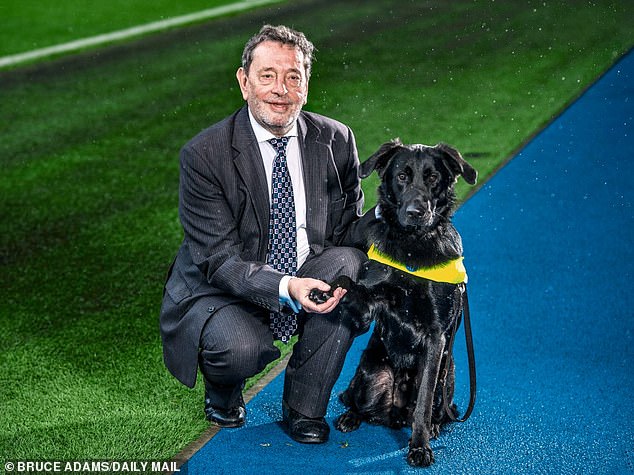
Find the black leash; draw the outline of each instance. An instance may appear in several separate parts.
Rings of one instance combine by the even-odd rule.
[[[455,422],[465,422],[470,416],[475,406],[476,392],[476,376],[475,357],[473,345],[467,289],[465,283],[459,286],[463,296],[463,304],[462,308],[464,323],[466,347],[468,358],[470,389],[470,398],[468,407],[462,418],[457,418],[453,416],[453,411],[448,407],[447,384],[449,365],[452,357],[454,340],[460,323],[460,319],[456,318],[450,337],[448,350],[443,371],[444,376],[443,381],[443,408],[450,419]]]

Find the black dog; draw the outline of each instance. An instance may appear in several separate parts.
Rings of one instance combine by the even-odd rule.
[[[457,150],[443,144],[432,147],[421,145],[405,145],[396,140],[385,144],[361,166],[362,179],[377,170],[381,178],[378,203],[380,217],[369,229],[370,258],[356,284],[344,276],[331,284],[332,288],[343,287],[349,290],[341,302],[344,313],[362,330],[376,320],[375,327],[352,381],[340,397],[348,410],[336,420],[336,428],[344,432],[356,430],[362,421],[397,428],[411,425],[412,431],[407,459],[413,466],[427,466],[435,461],[429,440],[439,435],[441,426],[458,415],[453,399],[455,375],[449,335],[460,323],[466,274],[462,265],[462,244],[460,236],[450,222],[455,199],[454,186],[460,175],[471,185],[476,183],[477,173],[461,156]],[[328,297],[328,293],[313,291],[311,298],[321,302]],[[443,385],[448,399],[443,402]]]

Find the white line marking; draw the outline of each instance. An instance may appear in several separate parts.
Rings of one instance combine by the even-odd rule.
[[[404,454],[408,451],[407,447],[388,453],[375,456],[354,459],[347,461],[352,465],[357,468],[361,467],[361,466],[399,456],[399,455]]]
[[[283,0],[246,0],[168,19],[142,25],[78,40],[8,56],[0,57],[0,68],[60,53],[74,52],[87,47],[101,45],[107,43],[126,39],[143,34],[157,32],[171,27],[180,26],[202,20],[217,17],[225,14],[232,13],[268,4],[277,3]]]

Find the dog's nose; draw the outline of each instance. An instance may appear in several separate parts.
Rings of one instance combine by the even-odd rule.
[[[407,206],[406,211],[407,218],[413,221],[418,221],[422,219],[424,212],[421,208],[416,206],[412,204],[411,204]]]

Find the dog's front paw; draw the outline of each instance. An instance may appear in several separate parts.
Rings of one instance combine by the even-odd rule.
[[[428,446],[424,447],[416,447],[410,448],[407,456],[407,460],[409,464],[413,466],[424,467],[430,466],[434,461],[434,456],[431,447]]]
[[[310,300],[317,304],[322,304],[332,297],[335,289],[340,288],[349,289],[353,284],[352,280],[348,277],[343,275],[335,279],[330,285],[331,289],[328,291],[323,291],[319,289],[315,288],[311,289],[309,296]]]
[[[330,298],[333,296],[332,291],[323,291],[316,288],[312,288],[309,294],[309,299],[313,302],[317,304],[322,304],[326,302]]]
[[[342,432],[350,432],[358,429],[361,423],[361,418],[357,415],[349,411],[339,416],[335,423],[335,428]]]

